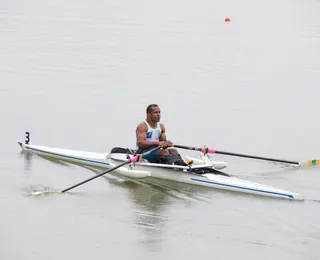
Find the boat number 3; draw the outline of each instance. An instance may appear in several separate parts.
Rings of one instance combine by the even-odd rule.
[[[30,138],[30,133],[28,132],[25,133],[26,135],[25,143],[28,144],[29,144]]]

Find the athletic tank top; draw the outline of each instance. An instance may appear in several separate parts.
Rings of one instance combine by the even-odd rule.
[[[145,119],[144,121],[143,119],[143,123],[144,122],[147,124],[148,128],[147,133],[146,140],[152,142],[159,141],[159,140],[161,133],[161,127],[159,122],[158,121],[157,126],[156,128],[152,128]]]

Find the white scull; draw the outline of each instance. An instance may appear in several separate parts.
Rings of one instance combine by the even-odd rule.
[[[257,183],[243,180],[229,176],[215,169],[222,169],[228,165],[224,162],[211,161],[207,154],[201,154],[201,159],[194,159],[194,163],[187,166],[172,165],[164,164],[156,164],[145,161],[140,161],[123,166],[115,170],[114,173],[129,178],[140,178],[142,181],[152,183],[152,178],[156,178],[208,187],[218,189],[234,191],[273,197],[297,200],[304,200],[303,196],[294,192],[289,191]],[[128,150],[121,148],[114,148],[108,153],[98,153],[72,150],[35,145],[18,142],[23,150],[47,157],[101,168],[108,169],[113,167],[120,163],[125,161],[134,156]]]

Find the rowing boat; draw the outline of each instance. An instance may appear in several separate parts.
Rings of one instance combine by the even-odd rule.
[[[223,172],[218,171],[228,166],[225,162],[212,161],[207,154],[200,154],[200,159],[188,157],[188,166],[150,163],[145,160],[140,161],[123,166],[113,172],[126,178],[138,178],[147,183],[152,183],[152,178],[156,178],[202,186],[218,189],[247,193],[265,196],[289,199],[298,200],[304,200],[303,196],[294,192],[289,191],[257,183],[236,178],[229,175]],[[28,142],[24,143],[18,142],[22,149],[29,152],[50,158],[54,158],[65,161],[96,167],[108,169],[113,167],[133,157],[134,153],[129,149],[116,147],[107,153],[98,153],[65,149],[43,146],[33,145]]]

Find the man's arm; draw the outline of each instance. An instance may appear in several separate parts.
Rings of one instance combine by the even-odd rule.
[[[161,134],[159,140],[165,142],[164,146],[169,147],[173,146],[172,142],[167,140],[165,126],[162,124],[160,124],[161,128]]]
[[[146,141],[146,137],[148,128],[145,123],[141,123],[137,126],[136,131],[137,144],[139,148],[143,148],[143,149],[152,147],[160,145],[159,142],[152,142]]]
[[[167,139],[165,131],[165,127],[161,122],[160,124],[161,130],[161,134],[159,140],[162,141],[167,141]]]

